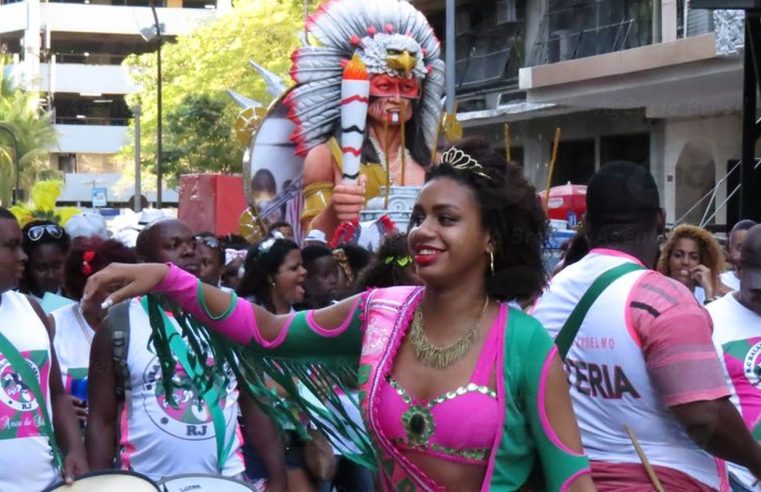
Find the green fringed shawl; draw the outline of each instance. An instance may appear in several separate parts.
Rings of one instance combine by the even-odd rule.
[[[354,422],[345,406],[348,400],[358,411],[359,403],[356,395],[357,373],[362,337],[359,327],[361,323],[361,311],[357,309],[344,336],[327,339],[309,330],[291,330],[287,343],[277,349],[277,354],[255,345],[244,347],[215,333],[162,297],[150,295],[147,303],[152,332],[150,341],[159,360],[169,405],[175,405],[172,396],[176,383],[173,379],[177,364],[162,327],[162,309],[169,309],[180,327],[179,332],[188,345],[190,354],[200,361],[215,360],[215,365],[203,364],[203,373],[196,379],[199,393],[208,389],[210,385],[230,383],[220,365],[226,362],[232,368],[240,389],[247,391],[280,428],[294,428],[305,439],[309,439],[308,427],[315,427],[324,433],[333,443],[351,441],[359,452],[345,451],[345,457],[373,470],[378,462],[373,445],[363,426]],[[281,398],[264,383],[266,376],[285,389],[288,398]],[[294,315],[290,322],[291,326],[306,326],[306,311]],[[317,348],[305,359],[303,351],[304,346]],[[226,379],[220,382],[220,374]]]

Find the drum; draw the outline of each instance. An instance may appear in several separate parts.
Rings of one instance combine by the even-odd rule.
[[[161,492],[156,484],[145,476],[137,473],[125,471],[110,470],[106,471],[94,472],[83,475],[77,478],[72,485],[67,485],[63,482],[53,485],[42,492],[101,492],[105,491],[114,492]]]
[[[249,492],[257,490],[251,486],[236,480],[224,477],[212,475],[194,474],[186,474],[167,478],[159,483],[159,487],[162,492],[184,492],[188,491],[199,492]]]

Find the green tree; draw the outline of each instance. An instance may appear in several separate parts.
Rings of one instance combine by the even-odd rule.
[[[56,142],[56,136],[49,113],[41,114],[39,110],[39,93],[26,91],[16,85],[6,70],[7,59],[0,58],[0,122],[13,133],[18,143],[20,184],[23,189],[29,189],[37,180],[54,178],[59,174],[49,168],[49,149],[53,148]],[[0,201],[5,205],[10,203],[12,190],[15,184],[15,176],[12,144],[7,132],[0,130]]]
[[[228,88],[267,105],[271,99],[263,80],[247,63],[251,59],[287,79],[290,66],[290,54],[298,44],[304,21],[304,6],[302,0],[237,0],[231,11],[197,28],[190,33],[162,46],[162,111],[165,116],[163,142],[168,151],[164,158],[165,170],[184,172],[185,163],[191,163],[194,171],[240,172],[243,149],[237,144],[232,131],[238,108],[225,92]],[[156,53],[129,56],[124,62],[140,90],[128,97],[128,104],[133,106],[139,103],[142,109],[141,132],[143,162],[155,166],[156,130]],[[197,152],[203,149],[201,145],[189,146],[184,143],[190,136],[187,131],[180,136],[172,135],[169,128],[170,118],[179,118],[201,108],[202,97],[207,97],[209,102],[216,101],[223,103],[216,125],[224,127],[229,144],[227,152],[216,152],[223,148],[221,141],[211,146],[215,151],[201,159],[185,152]],[[131,162],[132,146],[123,148],[124,161]],[[214,131],[214,138],[222,139],[222,132]],[[216,103],[205,109],[219,111]],[[200,134],[193,138],[198,141],[208,135]],[[199,125],[209,114],[196,121]],[[189,95],[196,97],[190,105]]]
[[[165,173],[174,175],[203,172],[214,172],[229,173],[238,168],[242,152],[239,145],[232,135],[231,126],[219,123],[228,120],[230,116],[226,110],[227,100],[206,94],[189,94],[180,102],[182,103],[166,116],[166,132]]]

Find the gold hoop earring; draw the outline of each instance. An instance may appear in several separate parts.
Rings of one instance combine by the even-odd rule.
[[[493,251],[491,251],[489,252],[490,258],[490,265],[491,275],[494,276],[495,274],[494,259],[494,255]]]

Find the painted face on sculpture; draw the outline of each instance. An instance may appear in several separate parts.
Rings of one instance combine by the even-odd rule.
[[[414,78],[403,78],[390,76],[386,74],[377,74],[370,77],[370,95],[377,97],[398,97],[408,99],[418,99],[420,96],[420,84],[418,80]]]
[[[412,118],[412,100],[419,98],[420,84],[415,78],[407,79],[380,74],[372,76],[370,80],[371,84],[370,90],[371,100],[368,110],[368,114],[371,120],[381,123],[386,122],[391,125],[399,125],[402,121],[407,122]]]
[[[402,120],[406,123],[410,121],[412,117],[412,105],[409,100],[396,97],[379,97],[372,98],[368,110],[368,116],[373,121],[381,123],[387,122],[391,126],[396,125],[400,125]]]

